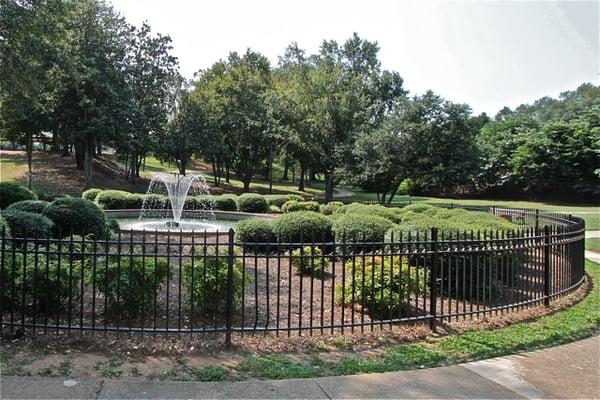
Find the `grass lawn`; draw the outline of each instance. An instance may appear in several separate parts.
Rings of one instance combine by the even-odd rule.
[[[4,157],[4,155],[0,155],[0,182],[11,182],[26,175],[27,173],[27,160],[24,158],[22,159],[10,157]]]
[[[585,241],[585,249],[593,251],[598,252],[600,253],[600,238],[586,238]]]

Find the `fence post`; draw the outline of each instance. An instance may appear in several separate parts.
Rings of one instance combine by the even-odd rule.
[[[436,294],[438,274],[438,228],[435,227],[431,229],[432,253],[432,263],[430,275],[429,289],[430,293],[430,311],[429,313],[431,317],[430,320],[430,326],[431,330],[435,331],[436,326],[437,304],[437,298]]]
[[[544,227],[544,304],[548,307],[550,304],[551,277],[551,241],[550,228],[547,224]]]
[[[233,305],[233,276],[234,254],[234,230],[230,227],[228,236],[229,240],[228,245],[228,251],[227,255],[228,259],[227,287],[226,296],[226,340],[225,342],[226,348],[231,348],[231,341]]]

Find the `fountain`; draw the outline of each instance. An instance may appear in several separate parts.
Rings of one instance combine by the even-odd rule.
[[[221,230],[229,228],[228,224],[216,223],[213,209],[214,204],[209,197],[210,193],[207,183],[202,175],[182,175],[174,173],[161,173],[154,176],[145,195],[139,216],[136,221],[124,220],[120,221],[122,228],[128,230],[152,230],[165,231],[173,229],[184,231],[203,230]]]

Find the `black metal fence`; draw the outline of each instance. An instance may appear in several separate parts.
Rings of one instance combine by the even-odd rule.
[[[486,211],[508,216],[521,225],[517,231],[442,232],[435,228],[427,232],[404,235],[380,242],[366,242],[357,238],[336,238],[326,241],[315,238],[301,242],[248,243],[235,241],[234,230],[215,235],[148,232],[123,234],[112,240],[91,240],[81,237],[31,239],[0,237],[0,311],[3,333],[18,330],[64,330],[171,333],[187,334],[217,332],[225,333],[229,344],[233,332],[262,332],[319,334],[392,327],[408,321],[427,321],[433,326],[441,321],[509,312],[540,303],[548,304],[554,298],[576,289],[584,280],[584,223],[581,219],[559,214],[485,206]]]

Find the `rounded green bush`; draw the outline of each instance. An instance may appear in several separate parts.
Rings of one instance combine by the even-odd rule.
[[[271,224],[269,221],[254,219],[247,219],[239,222],[236,227],[235,232],[235,241],[241,243],[249,243],[246,247],[253,248],[253,244],[260,243],[269,243],[275,241],[275,236],[272,229]]]
[[[30,212],[38,214],[41,214],[45,208],[51,203],[41,200],[22,200],[24,201],[17,202],[10,205],[6,210],[16,210]]]
[[[265,198],[270,206],[275,206],[279,208],[280,208],[287,202],[293,200],[298,201],[302,201],[304,200],[302,196],[291,194],[293,195],[265,195]]]
[[[344,239],[347,241],[354,240],[361,242],[380,242],[384,240],[386,232],[395,225],[392,221],[377,215],[354,213],[348,213],[340,216],[333,219],[333,230],[338,241]]]
[[[127,209],[128,199],[129,193],[124,191],[114,190],[106,190],[97,194],[95,198],[95,202],[103,208],[106,209]]]
[[[409,299],[426,295],[428,286],[421,284],[428,279],[426,270],[411,270],[406,257],[379,257],[357,257],[353,260],[346,262],[345,269],[346,281],[344,285],[338,284],[336,288],[335,297],[337,302],[346,306],[353,306],[353,302],[367,309],[372,316],[378,318],[396,318],[405,316],[409,306]]]
[[[323,256],[323,253],[321,249],[315,246],[305,246],[292,251],[290,261],[291,265],[299,274],[306,275],[310,275],[317,278],[322,278],[326,268],[327,263]]]
[[[403,208],[405,212],[412,211],[410,212],[418,213],[422,213],[435,207],[429,204],[423,203],[414,203],[416,204],[411,204],[406,206]]]
[[[25,200],[36,200],[37,196],[33,192],[27,188],[21,185],[15,183],[9,182],[0,182],[0,209],[5,209],[10,205],[17,202]]]
[[[97,188],[90,188],[82,193],[82,198],[91,201],[95,201],[96,198],[98,194],[102,192],[104,190]]]
[[[53,222],[49,219],[41,214],[13,209],[8,209],[1,212],[8,225],[11,233],[13,237],[24,238],[45,238],[52,234]]]
[[[206,313],[211,315],[224,313],[227,305],[228,267],[228,261],[227,252],[220,253],[218,257],[214,254],[198,257],[193,263],[189,261],[183,264],[183,274],[182,279],[188,294],[187,301],[191,308],[200,312]],[[244,289],[245,281],[243,275],[243,267],[239,258],[235,258],[233,263],[232,286],[232,304],[234,309],[240,306],[242,293]]]
[[[246,193],[239,196],[238,201],[238,207],[239,211],[253,213],[265,213],[269,210],[267,202],[264,196],[259,194],[253,193]]]
[[[116,316],[136,318],[141,315],[147,315],[152,308],[155,296],[161,293],[161,287],[166,284],[172,276],[173,272],[166,258],[142,257],[138,256],[134,257],[123,256],[119,259],[115,256],[109,257],[108,263],[98,263],[95,276],[97,290],[106,297],[108,312]]]
[[[204,196],[188,196],[185,201],[184,209],[189,210],[213,210],[215,207],[214,200],[213,196],[202,195]]]
[[[88,235],[92,235],[97,238],[101,238],[105,236],[107,232],[106,222],[104,214],[100,208],[93,202],[79,198],[67,197],[54,200],[44,210],[43,215],[54,222],[54,229],[55,233],[64,236],[71,234],[75,234],[84,236]]]
[[[214,209],[224,211],[236,211],[238,207],[237,200],[237,196],[232,194],[222,194],[214,197]]]
[[[401,217],[393,209],[380,205],[368,205],[357,203],[351,203],[353,204],[346,205],[339,207],[335,213],[336,215],[341,214],[356,214],[375,215],[389,220],[394,223],[398,223],[401,221]]]
[[[314,201],[302,201],[290,200],[283,204],[280,210],[284,213],[296,212],[301,211],[309,211],[318,212],[320,211],[318,202]]]
[[[332,240],[332,223],[328,218],[318,213],[310,211],[301,211],[292,213],[285,214],[276,218],[272,223],[273,231],[277,239],[283,242],[301,242],[308,243],[312,241],[319,242],[323,240],[328,241]]]

